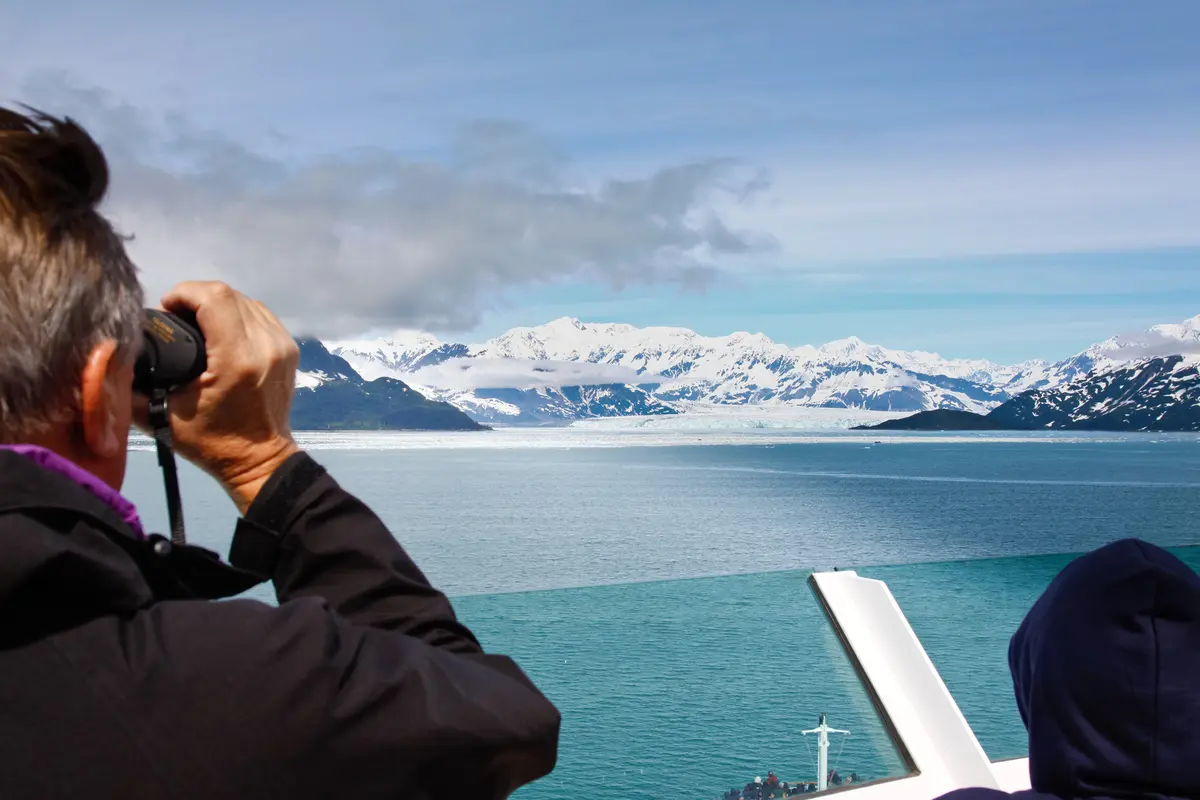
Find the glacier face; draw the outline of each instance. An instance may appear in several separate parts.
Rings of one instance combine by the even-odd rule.
[[[535,327],[516,328],[480,344],[448,343],[422,332],[400,331],[382,338],[324,343],[332,354],[342,357],[367,380],[383,377],[400,379],[431,399],[448,401],[482,423],[551,424],[591,418],[629,416],[667,416],[703,404],[739,406],[792,406],[901,413],[943,408],[985,413],[1028,390],[1055,389],[1097,371],[1158,355],[1200,352],[1199,316],[1178,324],[1160,325],[1136,334],[1113,337],[1059,362],[1033,361],[1006,366],[979,359],[948,359],[934,353],[888,349],[851,337],[818,346],[789,347],[760,334],[741,332],[721,337],[704,337],[686,328],[634,326],[616,323],[586,323],[566,317]],[[306,384],[320,381],[320,376],[304,376]]]

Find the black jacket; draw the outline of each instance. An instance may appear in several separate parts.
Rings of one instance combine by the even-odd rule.
[[[78,485],[14,453],[0,451],[0,798],[499,798],[553,770],[561,716],[508,657],[486,654],[376,516],[305,454],[295,455],[274,475],[236,529],[229,566],[198,546],[173,547],[161,535],[139,540],[110,507]],[[279,607],[243,599],[219,601],[266,579],[274,581]]]

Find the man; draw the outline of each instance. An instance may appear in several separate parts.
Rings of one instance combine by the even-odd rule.
[[[1009,658],[1019,710],[1029,735],[1029,763],[1032,791],[1014,795],[1032,800],[1072,800],[1076,798],[1200,798],[1200,661],[1200,576],[1169,552],[1139,540],[1121,540],[1074,560],[1059,574],[1029,612],[1010,643]],[[942,797],[955,800],[1004,800],[1010,796],[995,790],[977,788],[954,791]]]
[[[208,370],[172,400],[175,449],[218,481],[241,511],[228,566],[206,551],[142,533],[135,509],[119,495],[134,404],[132,369],[142,334],[143,294],[121,239],[95,209],[108,185],[105,157],[87,133],[70,121],[0,109],[0,725],[0,797],[229,798],[499,798],[553,770],[560,715],[510,659],[485,652],[378,519],[296,446],[287,426],[299,349],[267,308],[218,283],[181,283],[162,300],[165,309],[193,311],[208,344]],[[246,600],[210,601],[241,592],[261,579],[273,580],[279,607]]]

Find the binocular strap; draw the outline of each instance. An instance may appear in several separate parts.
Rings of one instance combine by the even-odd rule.
[[[156,389],[151,393],[149,407],[149,420],[153,430],[159,464],[163,472],[166,493],[171,537],[171,542],[176,545],[186,544],[181,497],[178,482],[177,467],[172,447],[172,438],[166,390]]]

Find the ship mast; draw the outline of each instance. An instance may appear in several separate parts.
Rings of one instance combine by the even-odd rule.
[[[827,790],[829,777],[828,764],[829,733],[839,733],[849,735],[849,731],[836,729],[829,727],[826,720],[826,712],[821,712],[818,727],[813,729],[802,731],[803,736],[812,733],[818,734],[818,764],[817,791]]]

